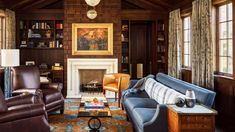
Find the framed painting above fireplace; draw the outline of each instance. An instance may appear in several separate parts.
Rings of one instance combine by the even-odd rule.
[[[72,26],[72,55],[113,55],[113,24],[111,23],[73,23]]]

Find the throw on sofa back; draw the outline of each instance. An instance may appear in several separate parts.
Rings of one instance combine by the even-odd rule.
[[[162,73],[158,73],[156,76],[156,80],[161,83],[173,89],[174,89],[179,92],[185,94],[186,92],[186,90],[193,90],[195,93],[196,98],[198,103],[204,104],[205,105],[209,107],[213,107],[212,106],[214,102],[215,96],[216,95],[215,92],[211,91],[201,87],[183,81],[172,77]]]

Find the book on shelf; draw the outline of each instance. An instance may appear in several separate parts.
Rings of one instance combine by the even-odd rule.
[[[56,29],[63,29],[63,24],[61,23],[57,23],[56,25]]]
[[[84,108],[88,108],[86,109],[93,108],[104,108],[105,107],[104,102],[98,101],[100,102],[95,102],[91,101],[93,102],[87,101],[84,103]]]

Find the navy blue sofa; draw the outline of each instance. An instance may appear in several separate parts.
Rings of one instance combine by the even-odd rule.
[[[167,132],[168,130],[167,119],[167,109],[166,105],[162,104],[160,104],[153,99],[150,99],[148,95],[145,91],[129,94],[127,96],[123,97],[123,105],[126,111],[128,117],[130,121],[131,121],[136,132]],[[188,89],[192,90],[196,93],[195,94],[197,100],[197,103],[202,104],[208,107],[212,107],[215,97],[215,92],[206,89],[189,83],[183,81],[172,77],[162,73],[158,73],[156,76],[155,80],[166,86],[171,88],[181,93],[185,94]],[[129,88],[132,88],[138,80],[131,80],[131,82]],[[124,94],[127,91],[123,91],[123,96]]]

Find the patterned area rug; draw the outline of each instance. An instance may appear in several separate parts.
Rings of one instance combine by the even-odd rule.
[[[51,132],[86,132],[90,130],[87,123],[90,118],[77,118],[77,116],[79,105],[80,100],[78,99],[66,99],[65,102],[65,111],[63,115],[59,114],[59,111],[54,114],[49,116],[49,123],[51,127]],[[112,118],[100,118],[101,120],[102,125],[100,129],[100,132],[132,132],[132,126],[130,122],[126,121],[126,118],[125,111],[122,111],[119,107],[118,109],[117,102],[113,99],[108,99],[108,102],[111,110],[112,116]]]

